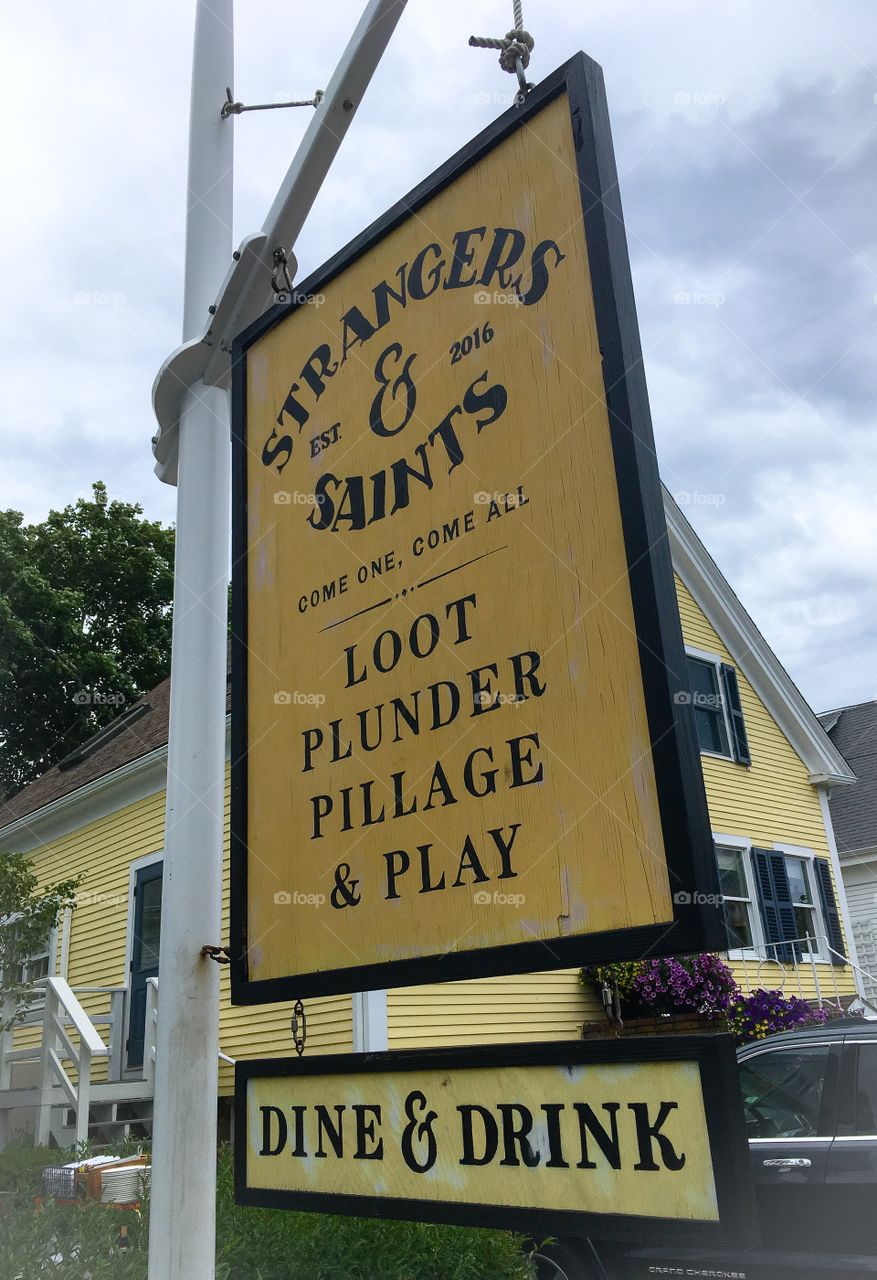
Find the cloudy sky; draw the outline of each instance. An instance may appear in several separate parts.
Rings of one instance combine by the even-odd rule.
[[[818,710],[875,697],[877,560],[875,396],[877,392],[877,32],[869,0],[781,0],[704,4],[700,0],[525,0],[525,21],[537,41],[529,76],[537,81],[579,48],[602,64],[606,76],[659,455],[664,479],[802,691]],[[112,495],[139,503],[154,518],[173,520],[175,494],[152,474],[150,390],[155,371],[179,340],[188,86],[194,0],[79,0],[14,6],[4,0],[1,67],[5,111],[4,144],[2,367],[0,504],[39,519],[105,480]],[[469,33],[502,35],[511,23],[508,0],[412,0],[297,246],[301,279],[504,109],[511,84],[490,53],[467,49]],[[326,83],[361,7],[353,0],[312,5],[251,0],[238,6],[236,97],[250,102],[305,96]],[[258,227],[308,120],[304,109],[237,118],[235,240]]]

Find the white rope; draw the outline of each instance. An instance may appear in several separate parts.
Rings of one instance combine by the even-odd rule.
[[[522,0],[513,0],[513,13],[514,27],[502,38],[470,36],[468,43],[471,47],[495,49],[500,52],[499,63],[504,71],[517,74],[519,83],[519,92],[516,100],[522,103],[527,92],[532,86],[527,83],[524,73],[529,63],[535,40],[523,27],[523,15]]]

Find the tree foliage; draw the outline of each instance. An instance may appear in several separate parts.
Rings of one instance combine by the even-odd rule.
[[[75,905],[75,895],[81,879],[73,878],[40,888],[31,861],[22,854],[13,853],[0,856],[0,1032],[17,1021],[23,1013],[32,984],[32,976],[28,971],[27,961],[44,950],[51,931],[57,926],[65,909]],[[7,999],[11,1001],[11,1010],[5,1007]]]
[[[165,677],[169,671],[174,530],[143,518],[141,506],[109,499],[103,483],[95,483],[92,497],[51,513],[42,523],[26,525],[19,511],[0,512],[0,791],[9,795],[77,747],[122,710]]]

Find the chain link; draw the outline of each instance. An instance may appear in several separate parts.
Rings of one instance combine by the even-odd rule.
[[[302,1056],[305,1050],[307,1035],[307,1019],[305,1009],[301,999],[297,999],[294,1004],[291,1017],[290,1028],[294,1046],[298,1056]]]

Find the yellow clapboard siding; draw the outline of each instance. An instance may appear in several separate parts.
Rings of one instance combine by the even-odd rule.
[[[565,1038],[577,1035],[582,1021],[602,1019],[602,1009],[594,993],[580,986],[577,970],[556,974],[541,974],[390,992],[389,1001],[391,1046],[401,1047],[502,1038],[520,1039]],[[770,846],[776,842],[807,847],[820,856],[829,857],[829,846],[817,793],[806,768],[741,671],[736,669],[752,759],[751,768],[726,760],[701,757],[712,827],[715,832],[749,838],[755,843]],[[776,988],[815,1001],[818,993],[809,967],[784,974],[775,966],[746,961],[731,964],[736,980],[744,991],[758,986]],[[715,654],[736,667],[735,661],[678,577],[676,585],[685,643]],[[823,998],[853,994],[856,982],[850,968],[819,964],[818,971]]]
[[[736,667],[741,701],[752,760],[750,767],[730,761],[701,756],[713,832],[747,838],[757,845],[770,847],[776,843],[804,846],[820,857],[830,858],[828,839],[816,788],[810,783],[807,768],[788,741],[683,583],[677,577],[676,586],[685,644],[713,653]],[[798,994],[798,971],[805,998],[816,998],[815,984],[809,966],[801,966],[795,974],[784,976],[774,964],[759,967],[758,962],[734,962],[735,977],[743,988],[761,986],[782,988],[788,993]],[[835,980],[841,996],[856,991],[851,969],[822,963],[817,966],[822,991],[833,995]],[[836,897],[842,891],[831,868]]]
[[[126,980],[131,863],[162,850],[166,795],[162,790],[35,850],[31,855],[43,884],[80,873],[83,879],[70,927],[68,980],[73,988],[90,985],[121,986]],[[224,969],[221,981],[220,1047],[229,1057],[258,1057],[294,1051],[290,1031],[291,1005],[234,1007],[230,1004],[228,975]],[[352,1045],[352,1017],[350,997],[336,997],[308,1003],[308,1052],[335,1052],[349,1050]],[[229,881],[228,832],[226,823],[223,895],[223,927],[227,937]],[[108,997],[93,994],[80,997],[84,1009],[93,1016],[107,1012]],[[30,1026],[16,1031],[15,1048],[37,1043],[40,1029]],[[232,1086],[232,1068],[222,1063],[220,1074],[220,1093],[230,1093]],[[93,1078],[100,1080],[106,1076],[106,1061],[95,1060]],[[106,1039],[106,1027],[98,1030]]]
[[[389,1039],[392,1048],[479,1042],[576,1038],[583,1021],[600,1021],[604,1015],[596,994],[581,985],[577,968],[401,989],[388,994]],[[83,872],[82,904],[73,912],[69,956],[70,984],[118,985],[125,980],[130,862],[162,848],[165,798],[162,791],[45,845],[32,854],[43,882]],[[738,682],[752,758],[751,768],[728,761],[701,757],[713,831],[745,837],[760,845],[797,844],[827,858],[829,848],[818,797],[804,765],[738,668]],[[220,1048],[232,1058],[291,1054],[290,1005],[231,1007],[227,972],[222,971]],[[347,996],[307,1001],[309,1052],[344,1052],[352,1047],[352,1000]],[[741,988],[776,987],[815,1001],[817,991],[808,965],[783,975],[777,966],[735,961],[731,965]],[[685,642],[737,665],[683,584],[676,581]],[[822,996],[851,994],[855,988],[851,969],[818,965]],[[222,936],[228,935],[228,832],[226,822]],[[220,1092],[231,1092],[232,1068],[220,1065]],[[29,1028],[16,1033],[16,1045],[36,1042],[37,1029]],[[83,1004],[92,1013],[106,1008],[100,997],[84,997]]]

